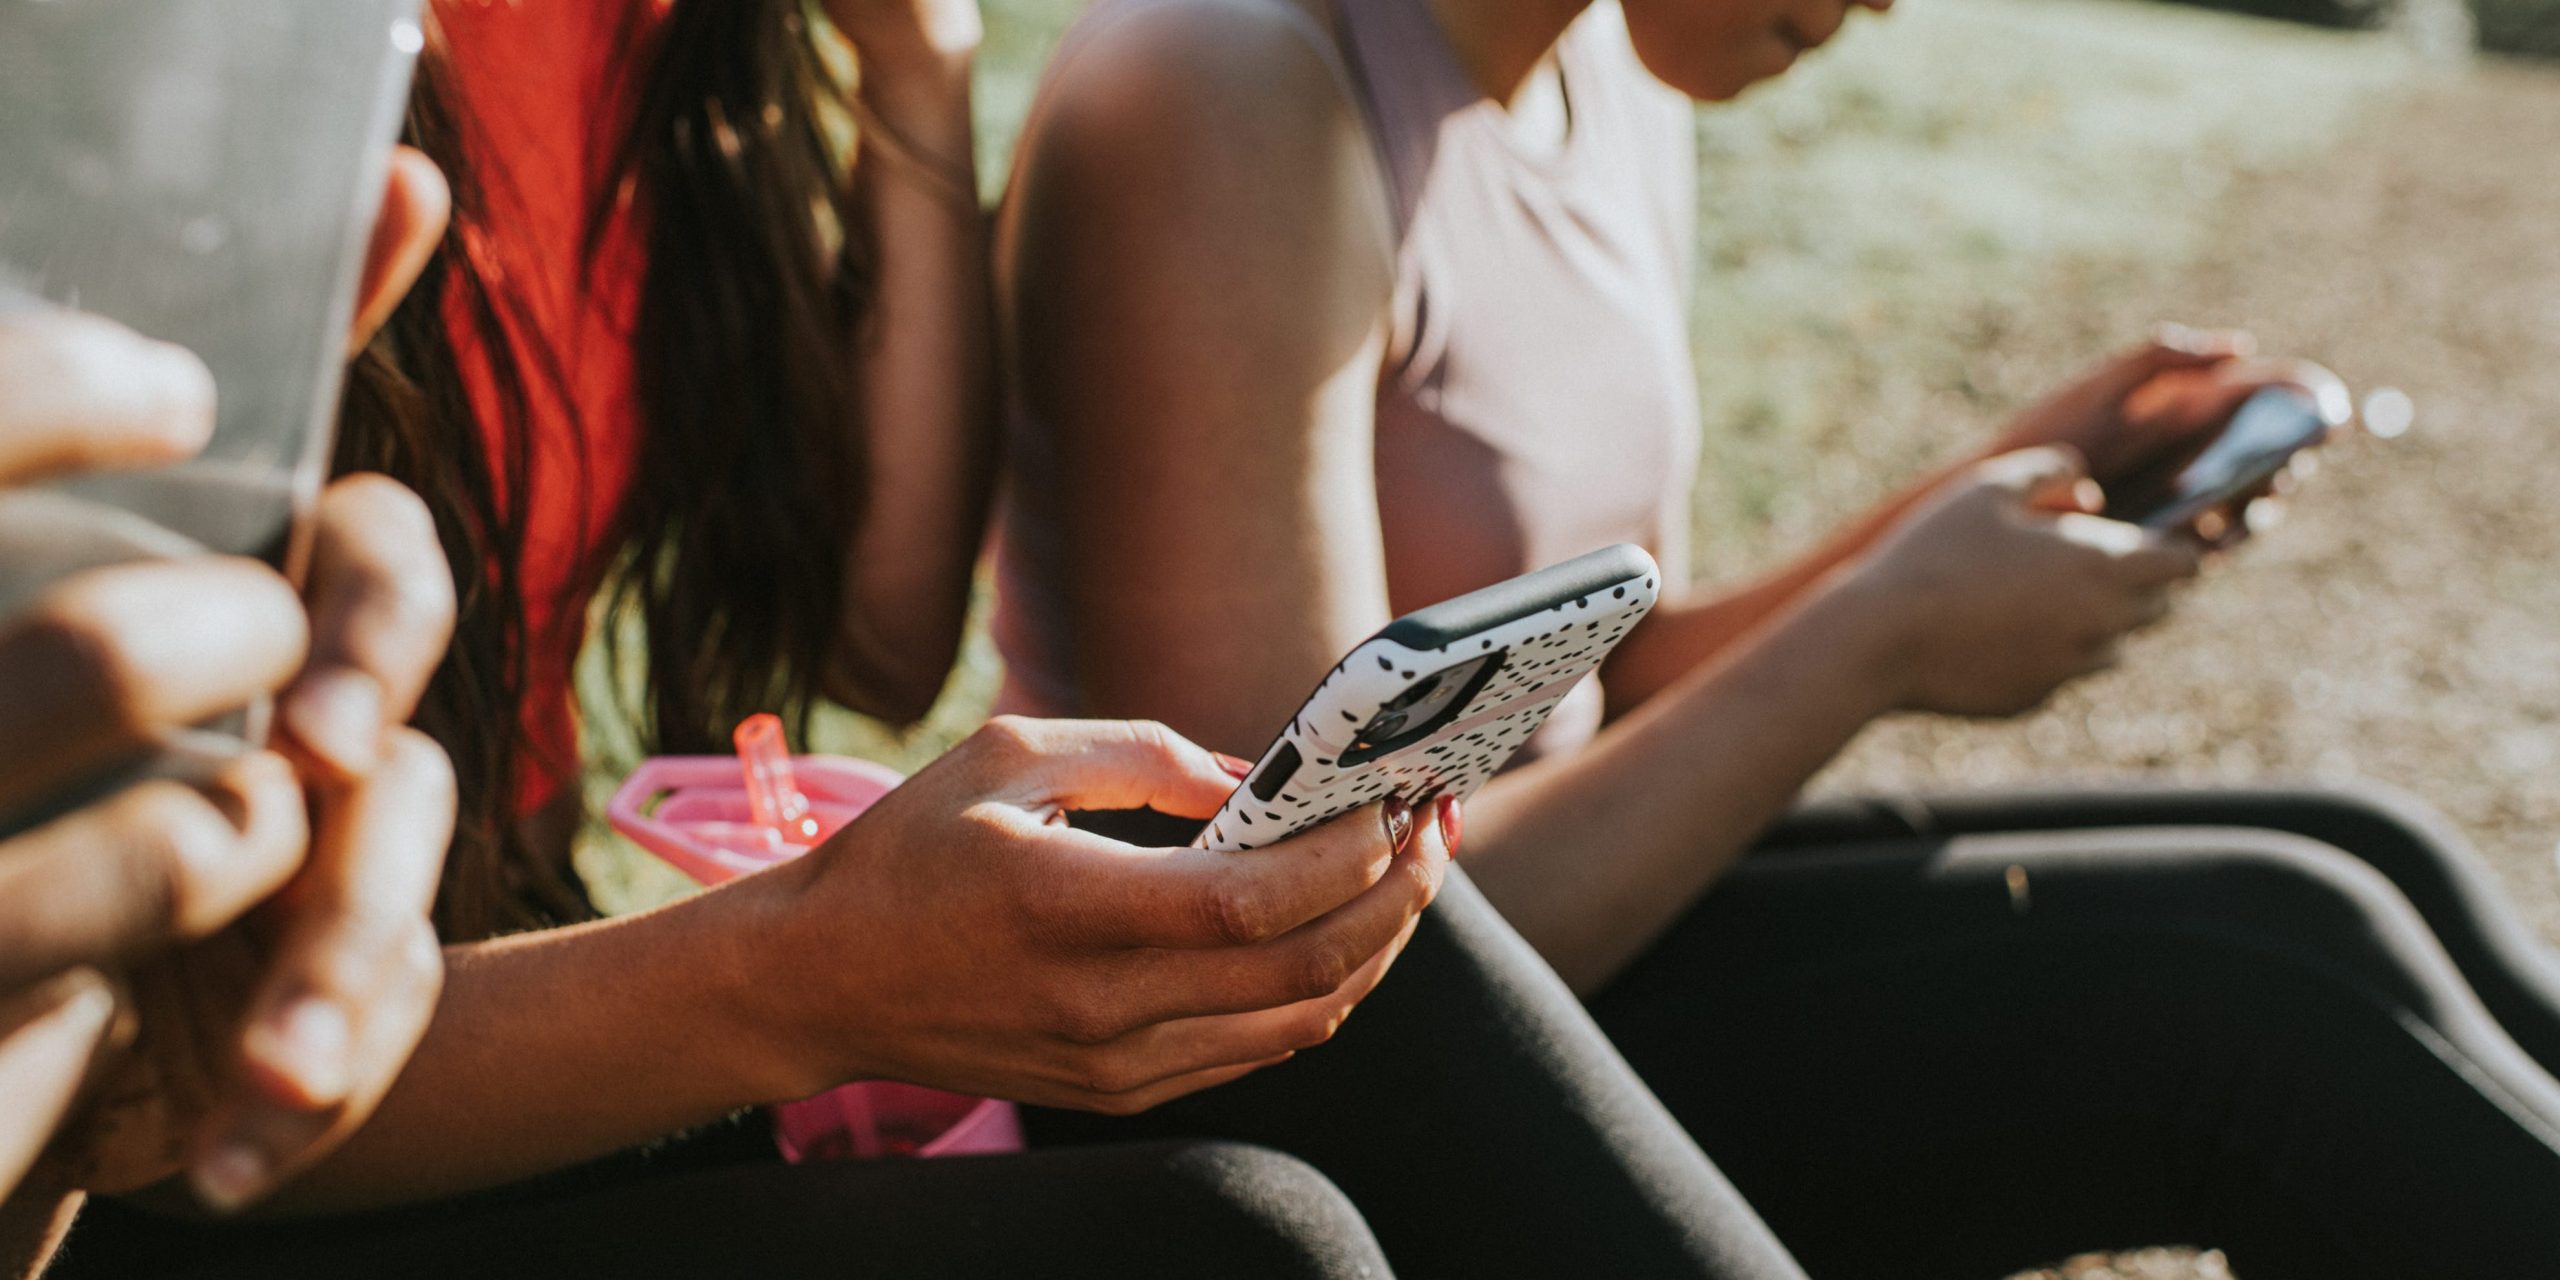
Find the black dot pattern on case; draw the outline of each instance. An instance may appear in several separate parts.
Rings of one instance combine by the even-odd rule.
[[[1442,791],[1470,794],[1525,740],[1554,698],[1528,703],[1492,722],[1445,740],[1433,740],[1395,766],[1366,768],[1346,790],[1333,758],[1315,757],[1315,773],[1281,801],[1286,812],[1262,811],[1264,821],[1282,824],[1283,836],[1256,838],[1266,843],[1308,829],[1327,816],[1393,794],[1415,799]],[[1557,680],[1569,667],[1577,672],[1591,666],[1591,654],[1623,636],[1650,601],[1649,595],[1628,603],[1629,589],[1623,582],[1610,590],[1609,599],[1620,606],[1576,628],[1573,611],[1590,609],[1590,596],[1566,602],[1531,619],[1523,619],[1479,640],[1480,651],[1507,646],[1513,655],[1453,722],[1474,721]],[[1365,723],[1397,690],[1353,698],[1344,714],[1348,723]],[[1303,719],[1293,722],[1291,735],[1301,752],[1322,742]],[[1415,674],[1388,659],[1379,669],[1409,682]],[[1349,670],[1348,655],[1325,680],[1320,692]],[[1222,824],[1213,824],[1212,839],[1225,844]],[[1655,580],[1647,578],[1643,590],[1650,593]]]

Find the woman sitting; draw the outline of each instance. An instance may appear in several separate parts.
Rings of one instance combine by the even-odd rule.
[[[2242,1275],[2504,1275],[2522,1258],[2560,1259],[2560,1044],[2556,972],[2458,845],[2391,803],[2307,793],[2021,796],[1784,817],[1808,779],[1864,726],[1893,711],[2009,715],[2100,666],[2200,568],[2200,542],[2105,519],[2103,501],[2191,455],[2257,389],[2290,382],[2330,407],[2345,397],[2325,372],[2248,358],[2245,338],[2173,329],[2065,388],[1814,550],[1739,590],[1667,601],[1466,813],[1467,876],[1581,995],[1619,1047],[1816,1276],[2001,1274],[2086,1247],[2188,1239],[2228,1247]],[[1018,465],[1004,505],[1000,621],[1014,711],[1150,716],[1227,752],[1253,752],[1339,655],[1396,614],[1616,540],[1642,542],[1683,581],[1698,424],[1685,320],[1695,226],[1691,99],[1727,99],[1832,36],[1848,13],[1834,0],[1106,0],[1069,35],[1027,124],[997,248]],[[1226,1093],[1178,1103],[1117,1133],[1230,1123]],[[1464,910],[1476,891],[1453,876],[1439,910]],[[1296,1065],[1242,1087],[1281,1090]]]

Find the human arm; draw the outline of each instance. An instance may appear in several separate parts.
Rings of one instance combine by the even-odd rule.
[[[2097,489],[2117,500],[2138,497],[2210,441],[2247,397],[2272,384],[2295,386],[2312,395],[2334,427],[2346,421],[2344,388],[2329,371],[2303,363],[2254,359],[2254,342],[2244,333],[2203,331],[2167,324],[2153,339],[2107,360],[2016,416],[1989,445],[1904,487],[1828,537],[1813,550],[1728,593],[1669,600],[1612,655],[1605,685],[1613,714],[1625,714],[1788,607],[1838,566],[1867,549],[1900,518],[1969,466],[1987,457],[2054,444],[2081,454]],[[2216,528],[2237,528],[2237,510],[2218,514]]]
[[[1064,811],[1145,807],[1205,816],[1235,783],[1227,766],[1157,726],[1002,720],[972,736],[804,858],[641,915],[450,949],[447,993],[427,1038],[376,1119],[335,1158],[277,1201],[288,1210],[342,1209],[448,1194],[557,1168],[758,1104],[802,1097],[851,1079],[892,1079],[1049,1105],[1126,1112],[1223,1081],[1323,1040],[1384,972],[1437,887],[1447,856],[1436,824],[1373,806],[1258,856],[1134,848],[1063,826]]]
[[[1794,798],[1806,781],[1873,719],[1898,709],[1999,716],[2026,710],[2062,684],[2112,664],[2120,638],[2165,614],[2169,590],[2199,566],[2194,544],[2090,515],[2074,455],[2046,448],[1999,456],[1970,468],[1757,630],[1571,755],[1542,761],[1499,778],[1470,807],[1469,870],[1490,898],[1578,991],[1593,992],[1675,920]]]
[[[1077,665],[1070,682],[1085,708],[1160,718],[1224,751],[1253,753],[1321,672],[1388,617],[1372,448],[1373,412],[1392,279],[1383,188],[1355,105],[1301,29],[1245,6],[1163,5],[1127,10],[1108,27],[1080,31],[1075,51],[1055,64],[1024,137],[999,241],[999,283],[1017,393],[1032,424],[1050,439],[1055,466],[1015,482],[1050,489]]]
[[[900,724],[919,719],[935,701],[961,641],[995,471],[996,395],[986,229],[975,182],[970,71],[980,32],[971,0],[830,0],[828,11],[856,46],[860,66],[854,192],[877,256],[872,306],[851,357],[860,367],[864,504],[847,551],[841,641],[827,675],[827,692],[846,705]]]

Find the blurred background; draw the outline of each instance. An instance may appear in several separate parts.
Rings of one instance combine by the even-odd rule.
[[[2075,688],[2032,717],[1995,725],[1910,717],[1872,730],[1818,784],[1825,791],[1922,791],[2131,776],[2210,782],[2372,779],[2419,795],[2465,828],[2548,936],[2560,938],[2560,575],[2549,562],[2560,532],[2560,169],[2560,0],[2238,0],[2280,19],[2133,0],[1903,0],[1887,18],[1855,17],[1847,34],[1783,80],[1698,116],[1704,206],[1695,328],[1708,432],[1697,521],[1699,562],[1709,579],[1736,579],[1803,545],[1900,482],[1986,438],[2011,411],[2164,320],[2255,329],[2267,349],[2329,363],[2356,389],[2379,433],[2329,449],[2276,527],[2211,571],[2173,620],[2130,647],[2124,668]],[[1041,61],[1080,5],[1076,0],[985,0],[990,39],[980,78],[985,190],[996,193]],[[841,715],[821,721],[809,746],[915,766],[982,717],[995,662],[982,637],[932,722],[903,737]],[[675,876],[599,837],[584,862],[610,905],[637,905],[681,890]],[[2221,1276],[2210,1252],[2075,1260],[2073,1278]],[[598,771],[608,791],[632,756],[606,707],[612,674],[591,658],[585,677]]]

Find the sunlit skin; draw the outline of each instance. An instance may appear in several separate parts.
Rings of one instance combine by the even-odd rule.
[[[1394,283],[1385,189],[1359,111],[1283,4],[1330,30],[1323,0],[1179,0],[1121,10],[1048,77],[1042,111],[1027,127],[996,245],[1002,329],[1020,402],[1054,448],[1056,493],[1079,713],[1151,716],[1224,751],[1253,753],[1332,661],[1391,617],[1371,442]],[[1676,595],[1629,637],[1604,671],[1612,722],[1586,749],[1506,774],[1468,806],[1467,866],[1486,893],[1577,989],[1593,990],[1670,924],[1860,728],[1894,710],[2010,715],[2114,661],[2121,639],[2167,613],[2173,588],[2200,569],[2201,543],[2097,518],[2105,486],[2196,447],[2254,388],[2283,380],[2333,385],[2325,371],[2255,360],[2245,336],[2172,329],[2100,366],[2006,424],[1985,424],[1981,449],[1898,493],[1811,551],[1738,588]],[[1732,98],[1835,36],[1855,9],[1829,0],[1624,0],[1636,51],[1651,74],[1699,99]],[[1430,0],[1462,66],[1529,142],[1552,144],[1569,122],[1553,54],[1582,0]]]

